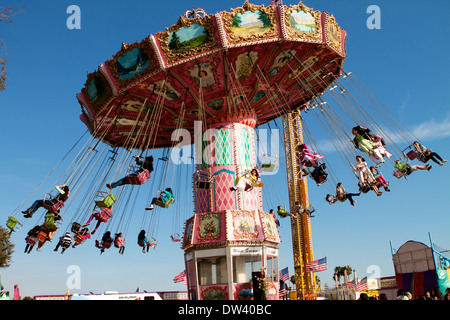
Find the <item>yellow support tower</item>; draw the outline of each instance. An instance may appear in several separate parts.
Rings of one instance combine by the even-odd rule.
[[[306,213],[296,218],[291,216],[291,223],[295,279],[297,298],[299,300],[315,300],[317,296],[315,276],[315,273],[306,271],[305,267],[307,263],[314,261],[313,252],[311,231],[310,218]],[[304,208],[308,209],[309,205],[307,185],[306,177],[302,177],[302,172],[296,152],[296,147],[303,142],[303,135],[300,110],[283,115],[283,126],[285,145],[286,162],[287,176],[289,195],[290,212],[294,212],[294,205],[297,200]]]

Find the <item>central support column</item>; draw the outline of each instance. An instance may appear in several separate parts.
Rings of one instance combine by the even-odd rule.
[[[231,192],[229,188],[233,186],[237,176],[256,167],[255,135],[254,128],[257,118],[250,114],[240,114],[232,118],[217,119],[217,122],[208,130],[209,134],[208,140],[203,146],[201,164],[198,164],[198,169],[194,177],[194,191],[195,213],[200,213],[225,210],[262,210],[261,188],[253,188],[253,190],[246,192]],[[201,163],[198,159],[196,163]]]
[[[254,186],[251,190],[239,192],[230,190],[238,176],[256,167],[255,132],[256,118],[254,114],[240,114],[213,120],[215,124],[207,126],[209,135],[202,146],[201,162],[197,160],[197,172],[193,175],[194,191],[195,216],[186,221],[182,247],[185,251],[185,261],[190,299],[252,299],[255,292],[251,284],[252,276],[263,268],[268,267],[266,274],[270,276],[268,295],[268,299],[278,299],[278,244],[280,240],[273,216],[263,211],[262,200],[262,189]]]

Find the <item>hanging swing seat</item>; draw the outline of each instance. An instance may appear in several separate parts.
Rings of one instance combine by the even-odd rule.
[[[150,173],[146,168],[142,171],[140,171],[140,167],[136,166],[131,166],[130,168],[129,166],[127,177],[126,177],[128,184],[135,185],[141,185],[145,183],[150,177]]]
[[[37,237],[33,236],[27,236],[25,240],[28,245],[33,246],[35,245],[38,240],[37,241]]]
[[[393,176],[399,179],[403,177],[404,176],[402,172],[400,170],[396,170],[395,172],[394,170]]]
[[[71,228],[71,232],[75,233],[73,234],[78,234],[82,227],[82,225],[76,222],[73,222]]]
[[[275,156],[273,159],[269,159],[267,160],[263,159],[261,164],[260,171],[267,172],[273,172],[277,170],[278,169],[279,161],[279,157]]]
[[[414,147],[414,145],[411,145],[409,146],[403,150],[402,151],[402,152],[406,158],[410,160],[410,161],[414,160],[419,157],[419,153]],[[407,152],[406,152],[407,150],[411,150]]]
[[[104,241],[102,244],[102,248],[107,249],[109,249],[111,247],[112,243],[111,241]]]
[[[393,172],[393,176],[399,179],[401,179],[403,176],[406,180],[406,176],[409,175],[405,172],[400,170],[397,170]]]
[[[97,220],[106,223],[112,216],[112,207],[107,207],[109,208],[102,208],[102,210],[96,213],[95,216]]]
[[[405,154],[405,155],[409,160],[413,160],[417,158],[418,156],[418,152],[414,150],[412,150]]]
[[[50,232],[52,232],[58,230],[61,225],[62,221],[62,220],[53,221],[49,220],[50,221],[46,221],[44,224]]]
[[[16,232],[21,229],[22,225],[23,226],[18,220],[16,217],[10,216],[7,221],[6,224],[7,228],[11,230],[11,232]]]
[[[407,178],[405,177],[409,175],[413,172],[412,171],[411,167],[408,161],[407,163],[406,161],[405,166],[401,166],[398,168],[396,164],[396,171],[394,171],[393,175],[397,178],[399,179],[403,177]],[[398,160],[401,163],[399,164],[403,164],[402,159]]]
[[[62,225],[62,219],[55,220],[55,214],[51,212],[49,212],[45,215],[45,219],[44,224],[50,232],[55,231]]]
[[[196,181],[194,186],[198,189],[210,189],[211,187],[211,181],[206,181],[198,180]]]
[[[176,234],[172,235],[171,236],[171,240],[174,242],[180,242],[182,238],[177,232]]]
[[[88,238],[78,233],[76,235],[75,233],[74,240],[75,244],[78,245],[84,243],[86,240]]]
[[[40,231],[38,235],[37,236],[37,240],[40,242],[44,242],[46,241],[48,237],[48,233],[47,233],[44,231]]]
[[[364,184],[358,183],[359,189],[359,191],[365,194],[369,192],[371,189],[372,191],[372,186],[367,182],[362,183]]]
[[[152,238],[149,239],[149,246],[152,247],[156,247],[157,243],[157,240],[156,239],[152,237]]]
[[[158,206],[162,208],[166,208],[170,206],[174,201],[174,198],[170,198],[167,202],[164,202],[160,199],[155,199],[153,202],[153,204]]]
[[[99,208],[106,208],[111,207],[116,200],[115,196],[111,193],[100,191],[98,191],[95,197],[95,202]]]
[[[311,173],[311,176],[318,186],[323,183],[327,181],[327,177],[328,175],[326,171],[325,172],[326,166],[324,163],[320,163]]]
[[[213,176],[212,176],[208,178],[204,177],[206,178],[199,177],[199,179],[195,181],[194,186],[195,188],[200,189],[210,189],[212,185],[214,178]]]
[[[58,200],[49,193],[45,195],[43,202],[43,207],[47,210],[51,212],[56,213],[62,208],[64,207],[64,202],[60,200]]]

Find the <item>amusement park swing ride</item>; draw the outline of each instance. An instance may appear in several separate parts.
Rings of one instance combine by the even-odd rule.
[[[57,198],[61,191],[49,191],[41,202],[47,211],[42,229],[28,244],[40,246],[64,224],[73,233],[77,246],[88,240],[79,233],[88,226],[84,222],[92,215],[100,225],[108,225],[108,229],[128,229],[140,187],[150,180],[157,189],[150,194],[147,203],[154,205],[150,217],[143,218],[142,227],[148,231],[147,246],[155,248],[159,211],[174,208],[174,225],[185,220],[184,231],[174,228],[171,239],[184,249],[189,296],[198,300],[219,296],[224,299],[242,299],[251,286],[245,276],[247,263],[258,260],[272,278],[269,290],[269,299],[278,299],[277,265],[279,237],[273,216],[263,210],[262,190],[269,185],[255,181],[241,190],[237,186],[242,179],[252,179],[249,172],[256,168],[260,175],[278,168],[278,156],[258,161],[255,146],[258,137],[254,129],[281,118],[283,122],[283,133],[290,212],[295,212],[297,204],[308,210],[309,206],[307,179],[324,188],[336,179],[324,157],[310,166],[300,160],[299,146],[306,143],[313,151],[321,153],[304,118],[311,116],[315,118],[345,161],[351,163],[355,155],[364,154],[353,145],[352,127],[363,126],[383,137],[392,155],[386,162],[403,157],[405,148],[396,145],[400,142],[410,144],[410,136],[397,138],[387,134],[387,129],[400,125],[353,74],[344,71],[346,31],[341,29],[332,15],[309,8],[301,2],[297,5],[255,5],[246,1],[242,7],[209,15],[202,9],[187,10],[175,25],[133,44],[122,44],[121,49],[94,72],[88,74],[86,83],[77,96],[82,112],[80,118],[90,131],[90,136],[55,185],[70,186],[70,195],[66,203]],[[315,299],[317,292],[315,273],[306,271],[306,265],[314,261],[310,216],[291,215],[292,242],[297,299]],[[187,191],[181,186],[167,202],[162,196],[172,187],[175,178],[180,186],[181,166],[174,165],[170,174],[171,150],[181,145],[185,151],[195,147],[195,170],[186,174],[186,181],[191,181],[194,201],[194,216],[189,218],[190,205],[177,202],[177,195]],[[28,197],[8,219],[7,226],[12,232],[19,231],[26,221],[20,213]],[[155,150],[162,150],[161,157],[154,156],[152,169],[143,169],[137,164],[154,155]],[[186,137],[199,135],[202,139],[194,145]],[[120,179],[123,184],[115,189],[111,184]],[[64,220],[66,212],[79,212]],[[379,121],[375,123],[374,114],[382,114]],[[107,249],[112,243],[102,243]]]

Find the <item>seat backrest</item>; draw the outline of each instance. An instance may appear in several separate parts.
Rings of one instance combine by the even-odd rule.
[[[195,186],[199,189],[210,189],[211,185],[212,184],[208,181],[197,180]]]
[[[169,205],[169,203],[165,203],[158,199],[154,201],[154,204],[158,206],[163,208],[167,208]]]
[[[37,240],[40,242],[44,242],[47,238],[48,235],[44,231],[40,231],[37,237]]]
[[[53,213],[55,213],[63,207],[64,207],[64,202],[60,200],[52,199],[48,201],[52,202],[51,203],[51,205],[49,205],[45,202],[44,201],[43,207],[47,210]]]
[[[116,199],[113,193],[109,193],[109,194],[99,191],[97,194],[95,202],[99,208],[107,208],[113,205],[116,200]]]
[[[102,247],[107,249],[111,247],[112,242],[106,241],[104,241]]]
[[[10,230],[14,230],[14,229],[18,223],[18,219],[16,217],[10,216],[7,221],[6,225]]]
[[[101,221],[103,222],[107,222],[112,216],[112,208],[110,207],[106,208],[102,208],[102,210],[96,213],[96,218]]]
[[[78,222],[73,222],[72,224],[71,231],[76,234],[80,231],[81,227],[82,227],[81,224],[77,223]]]
[[[32,236],[27,236],[26,239],[26,243],[30,245],[34,245],[36,243],[37,239],[36,237]]]
[[[83,243],[86,239],[85,237],[79,234],[76,234],[74,237],[74,242],[78,244],[79,244]]]
[[[141,172],[140,172],[136,175],[137,174],[131,175],[127,175],[127,177],[126,178],[128,183],[134,185],[140,185],[144,183],[150,178],[150,174],[148,170],[146,169],[145,169]]]
[[[418,152],[414,150],[409,151],[406,155],[406,156],[409,160],[413,160],[417,158],[418,154]]]
[[[395,170],[397,171],[394,171],[393,175],[397,178],[399,178],[403,177],[404,174],[399,170]]]

